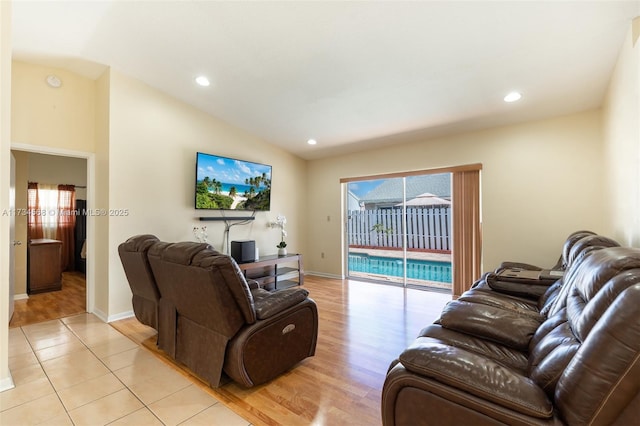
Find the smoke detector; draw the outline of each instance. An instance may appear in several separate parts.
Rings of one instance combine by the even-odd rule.
[[[48,75],[46,78],[46,82],[50,87],[55,88],[60,88],[62,84],[62,82],[58,76],[54,75]]]

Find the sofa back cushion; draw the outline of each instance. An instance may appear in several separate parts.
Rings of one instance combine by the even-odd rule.
[[[640,250],[616,247],[593,251],[566,273],[563,289],[566,294],[564,306],[555,308],[552,314],[539,328],[531,341],[529,363],[529,376],[554,399],[564,420],[571,424],[613,421],[637,393],[640,386],[640,319],[636,307],[640,300]]]
[[[570,265],[571,251],[573,247],[578,241],[587,236],[596,235],[594,232],[586,230],[581,230],[573,233],[568,236],[563,246],[562,252],[561,259],[559,263],[560,269],[567,269]]]
[[[568,269],[577,261],[589,251],[595,248],[596,249],[610,247],[619,247],[619,242],[605,236],[593,234],[595,235],[588,235],[584,236],[573,243],[565,259],[566,263]]]
[[[580,233],[576,233],[571,236],[564,245],[563,256],[566,268],[564,277],[560,279],[542,295],[538,302],[538,307],[541,313],[546,316],[551,316],[556,312],[564,308],[569,288],[563,285],[568,280],[570,274],[577,269],[578,264],[582,262],[592,251],[608,247],[617,247],[620,245],[614,240],[603,236],[590,233],[586,234],[587,230]]]
[[[158,242],[158,238],[153,235],[146,234],[132,237],[119,245],[118,250],[119,256],[123,265],[124,272],[127,277],[132,293],[157,302],[160,296],[157,286],[148,261],[147,253],[151,246]]]
[[[256,320],[256,315],[253,297],[249,286],[242,272],[233,258],[227,255],[222,254],[211,249],[201,251],[192,259],[192,265],[209,270],[212,278],[215,282],[224,282],[232,295],[245,320],[249,324],[253,324]]]
[[[252,297],[248,286],[237,265],[230,257],[219,253],[206,244],[191,242],[170,243],[159,242],[149,250],[149,260],[163,300],[173,305],[177,314],[229,338],[233,337],[242,326],[247,323],[251,324],[256,320]]]
[[[580,272],[579,266],[595,251],[611,247],[619,247],[619,244],[615,241],[606,237],[598,235],[590,235],[581,239],[573,244],[568,258],[569,266],[561,280],[562,284],[553,295],[545,295],[546,299],[543,306],[541,307],[540,312],[548,317],[554,316],[558,312],[566,307],[567,298],[572,288],[581,279],[573,277]]]
[[[133,296],[132,301],[135,316],[140,322],[156,329],[158,328],[158,307],[160,298],[160,294],[148,260],[148,250],[160,240],[153,235],[146,234],[134,236],[119,245],[118,250],[119,256]]]
[[[588,335],[558,381],[554,398],[563,419],[569,424],[611,424],[623,413],[636,413],[635,422],[640,411],[640,334],[640,316],[637,311],[640,304],[640,268],[623,273],[612,282],[612,287],[624,280],[631,285],[620,292],[596,323],[578,327],[590,328]],[[603,289],[603,293],[615,293],[614,289]]]

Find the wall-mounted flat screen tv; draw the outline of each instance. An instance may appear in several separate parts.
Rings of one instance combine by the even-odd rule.
[[[224,210],[270,211],[270,202],[272,167],[267,165],[209,154],[198,152],[196,158],[195,209]]]

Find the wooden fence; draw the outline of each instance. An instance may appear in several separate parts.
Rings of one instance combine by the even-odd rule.
[[[402,209],[374,209],[372,210],[357,210],[349,211],[347,229],[349,246],[355,246],[385,248],[402,248]],[[450,206],[406,209],[407,219],[407,250],[420,249],[442,251],[451,251],[451,245],[450,238],[451,234]]]

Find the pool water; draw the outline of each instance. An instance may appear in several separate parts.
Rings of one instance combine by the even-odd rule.
[[[365,255],[367,254],[349,254],[348,258],[349,266],[349,272],[355,272],[375,274],[398,277],[403,277],[403,263],[402,259]],[[411,279],[432,281],[446,283],[451,283],[451,279],[452,275],[450,262],[445,262],[407,259],[407,278]]]

